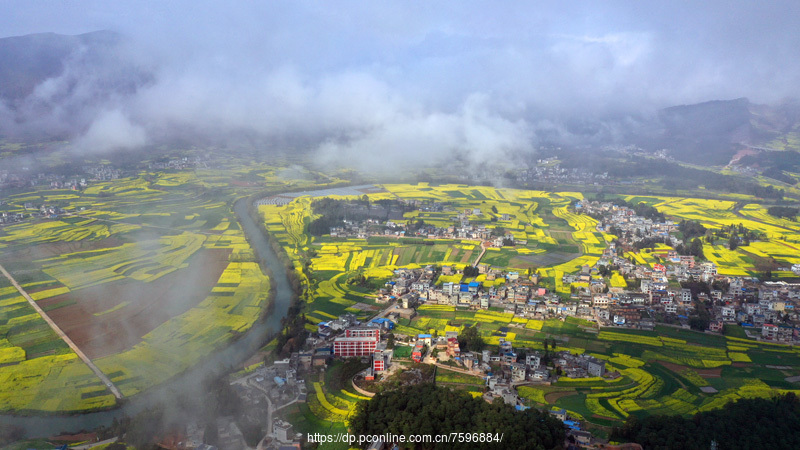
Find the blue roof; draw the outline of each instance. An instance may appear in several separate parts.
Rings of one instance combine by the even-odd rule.
[[[430,334],[420,334],[419,333],[418,338],[422,338],[422,339],[426,338],[430,338],[433,336]]]
[[[678,315],[679,319],[680,318],[688,319],[688,317],[684,315]]]
[[[468,292],[469,290],[469,286],[465,284],[462,284],[460,287],[460,291],[463,292]]]
[[[480,286],[480,282],[473,281],[468,284],[468,286],[472,287],[476,287]]]

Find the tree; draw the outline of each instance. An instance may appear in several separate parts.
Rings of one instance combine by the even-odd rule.
[[[736,250],[739,244],[739,239],[737,235],[733,234],[729,239],[729,250]]]
[[[379,393],[368,402],[359,402],[350,418],[350,427],[354,435],[373,435],[389,432],[395,434],[417,434],[440,435],[462,432],[473,433],[498,433],[504,435],[502,445],[473,443],[464,447],[475,448],[506,448],[537,449],[562,448],[565,435],[563,424],[549,413],[532,408],[519,413],[500,398],[491,404],[460,391],[455,391],[430,384],[421,384]],[[425,449],[462,448],[451,443],[431,443],[416,447]]]
[[[389,333],[387,337],[387,343],[386,345],[387,349],[393,349],[395,346],[395,337],[393,333]]]
[[[475,325],[465,328],[459,336],[458,339],[462,351],[467,350],[475,352],[481,352],[485,347],[485,342],[479,333],[477,328]]]
[[[800,434],[793,431],[800,427],[800,403],[793,392],[771,398],[740,399],[719,409],[697,413],[692,417],[652,415],[640,419],[631,414],[623,425],[612,429],[608,439],[615,441],[633,441],[645,448],[687,448],[706,449],[711,448],[711,443],[716,442],[719,448],[800,448]]]
[[[465,266],[463,270],[463,273],[464,277],[475,277],[479,275],[480,273],[479,269],[477,267],[469,266]]]
[[[495,237],[503,236],[505,235],[505,231],[504,227],[500,226],[497,226],[491,230],[491,235]]]

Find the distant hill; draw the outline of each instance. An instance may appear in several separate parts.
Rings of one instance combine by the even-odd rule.
[[[69,140],[84,133],[100,112],[112,110],[156,79],[155,70],[137,58],[145,54],[127,51],[135,45],[119,33],[108,31],[97,31],[74,36],[46,33],[14,37],[0,38],[0,137],[42,141]],[[536,139],[540,146],[598,148],[611,144],[624,145],[634,144],[652,151],[667,149],[672,157],[689,163],[723,165],[732,160],[770,150],[792,150],[800,153],[800,101],[787,101],[775,106],[757,105],[744,98],[668,107],[654,116],[640,116],[636,111],[611,117],[563,117],[552,121],[554,126],[537,128]],[[182,139],[199,146],[216,137],[197,133],[188,126],[187,131],[173,129],[162,139]],[[268,139],[280,141],[282,145],[313,146],[313,142],[324,140],[325,136],[306,134],[302,136],[273,136]],[[264,137],[235,134],[221,136],[226,140],[234,136],[251,144]],[[779,167],[780,162],[768,161],[758,167]],[[549,118],[531,116],[532,124]]]
[[[0,97],[8,104],[12,106],[32,93],[35,87],[47,79],[61,75],[69,58],[78,59],[84,52],[83,59],[96,59],[119,44],[121,37],[116,33],[108,31],[97,31],[76,36],[72,36],[49,33],[34,34],[0,39]]]
[[[800,151],[799,141],[790,137],[800,129],[800,109],[797,102],[788,101],[778,106],[757,105],[744,98],[734,100],[712,101],[691,105],[674,106],[660,111],[657,119],[660,129],[657,133],[646,136],[643,142],[651,149],[665,148],[670,150],[671,155],[677,159],[691,163],[726,164],[740,151],[750,148],[773,148],[776,143],[784,143],[775,149]]]
[[[135,62],[126,49],[127,42],[122,35],[109,31],[98,31],[74,36],[46,33],[0,38],[0,112],[5,113],[0,122],[0,134],[21,137],[46,135],[52,138],[67,137],[85,127],[91,118],[86,112],[103,105],[110,98],[119,98],[136,92],[138,88],[152,80],[152,75]]]
[[[672,156],[680,160],[697,163],[726,164],[740,148],[738,142],[749,141],[753,132],[750,122],[749,101],[744,98],[724,101],[712,101],[698,104],[676,106],[664,109],[659,112],[658,118],[661,131],[649,145],[669,149]]]

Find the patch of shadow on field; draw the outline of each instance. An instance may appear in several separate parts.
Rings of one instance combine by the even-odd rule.
[[[110,355],[123,351],[140,342],[142,337],[171,318],[186,312],[208,296],[228,263],[229,249],[201,249],[188,259],[189,266],[161,277],[149,283],[132,280],[122,280],[75,291],[37,302],[45,309],[50,305],[74,299],[74,304],[51,310],[49,314],[62,330],[92,359]]]
[[[515,259],[519,259],[540,267],[556,265],[572,260],[583,255],[580,253],[570,253],[555,251],[549,251],[543,253],[528,255],[523,255],[515,256]]]
[[[698,373],[701,377],[706,378],[714,378],[721,377],[722,368],[696,368],[664,361],[658,360],[657,359],[657,363],[678,374],[685,370],[690,369]]]

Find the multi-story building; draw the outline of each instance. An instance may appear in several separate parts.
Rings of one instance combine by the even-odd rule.
[[[366,356],[371,354],[375,351],[380,340],[380,329],[372,327],[370,328],[351,328],[345,330],[345,336],[335,338],[333,345],[335,355],[342,357],[349,357]]]
[[[421,362],[423,354],[424,348],[424,344],[420,341],[418,341],[415,346],[412,353],[412,360],[417,363]]]
[[[378,373],[387,370],[389,365],[391,361],[392,351],[388,350],[389,351],[377,351],[373,353],[373,366],[372,368],[374,373]]]
[[[368,327],[363,327],[359,328],[350,328],[345,331],[345,337],[372,337],[377,340],[380,336],[380,331],[378,328]]]
[[[339,337],[334,340],[334,354],[341,357],[351,357],[366,356],[372,354],[376,349],[378,342],[379,342],[377,338],[367,337]]]

